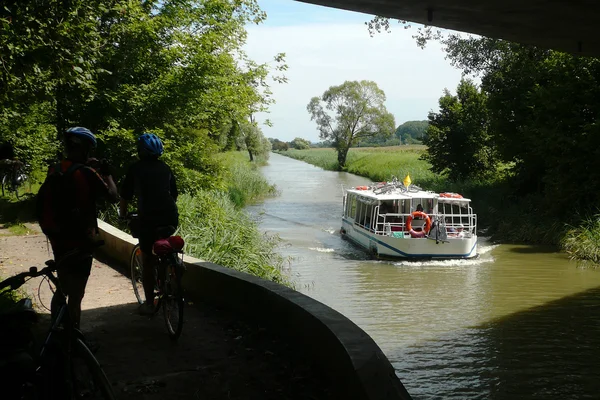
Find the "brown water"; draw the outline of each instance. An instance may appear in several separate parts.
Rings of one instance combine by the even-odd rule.
[[[249,210],[262,216],[262,229],[277,234],[288,244],[280,250],[293,258],[290,269],[300,291],[340,311],[367,332],[379,345],[395,367],[399,377],[415,399],[600,399],[600,271],[581,268],[561,254],[545,248],[511,245],[489,245],[480,237],[480,259],[474,260],[420,262],[382,262],[369,260],[364,253],[340,237],[342,185],[353,186],[369,183],[366,179],[345,173],[331,172],[273,153],[269,166],[263,168],[263,175],[280,189],[281,195]]]

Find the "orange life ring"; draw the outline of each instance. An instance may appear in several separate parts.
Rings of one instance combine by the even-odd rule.
[[[358,186],[354,189],[359,190],[368,190],[368,187],[366,186]]]
[[[406,224],[406,229],[410,234],[412,238],[422,238],[426,236],[429,232],[431,228],[431,220],[429,216],[425,213],[421,211],[414,211],[411,215],[407,217]],[[425,219],[425,225],[422,231],[418,232],[413,229],[411,224],[412,220],[416,217],[420,217]]]
[[[457,193],[453,193],[450,192],[446,193],[440,193],[440,197],[447,198],[455,198],[459,199],[464,197],[463,196]]]

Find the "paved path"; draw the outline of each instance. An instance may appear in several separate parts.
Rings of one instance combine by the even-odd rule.
[[[110,267],[95,259],[82,307],[82,328],[86,336],[100,345],[96,355],[116,390],[119,399],[215,399],[331,399],[330,388],[318,372],[318,366],[311,365],[292,345],[278,338],[276,334],[254,323],[243,320],[227,311],[199,304],[186,308],[184,331],[178,342],[169,341],[161,314],[151,318],[137,315],[137,304],[128,279],[116,268]],[[8,231],[0,229],[0,276],[8,277],[35,265],[41,267],[51,256],[44,235],[8,236]],[[23,288],[33,298],[38,310],[45,313],[41,303],[49,307],[51,295],[49,287],[44,284],[38,292],[40,280],[36,279],[27,283]],[[41,323],[47,323],[48,319],[43,318]]]

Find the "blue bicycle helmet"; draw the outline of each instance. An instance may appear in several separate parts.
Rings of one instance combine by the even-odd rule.
[[[155,156],[159,156],[163,154],[164,150],[163,144],[159,137],[154,134],[150,133],[143,133],[138,139],[138,146],[139,150],[149,155]]]
[[[75,144],[80,144],[84,142],[88,142],[94,149],[97,145],[97,141],[95,136],[89,129],[82,127],[72,127],[67,130],[65,134],[65,138]]]

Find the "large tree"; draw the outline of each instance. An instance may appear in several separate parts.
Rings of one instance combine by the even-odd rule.
[[[208,154],[212,146],[196,146],[206,139],[218,144],[217,150],[234,145],[240,133],[239,127],[254,113],[264,111],[273,101],[267,82],[283,82],[286,78],[271,73],[285,70],[283,54],[276,54],[273,63],[257,64],[245,55],[246,26],[263,21],[265,16],[255,0],[155,0],[138,1],[118,0],[45,0],[5,0],[0,7],[0,140],[12,143],[22,159],[39,167],[43,159],[56,149],[48,144],[69,125],[83,125],[98,133],[103,142],[99,149],[99,156],[110,156],[117,165],[130,162],[131,143],[136,134],[148,130],[158,133],[167,142],[167,151],[175,150],[182,159],[181,171],[191,169],[211,175],[212,170],[203,170],[207,162],[196,163],[198,150]],[[189,178],[188,182],[207,180]]]
[[[321,140],[331,140],[338,154],[338,164],[340,169],[344,169],[349,149],[360,140],[378,135],[391,135],[395,127],[394,116],[388,112],[384,104],[386,99],[385,93],[372,81],[362,80],[364,81],[347,81],[338,86],[332,86],[319,97],[313,97],[306,108],[311,115],[311,119],[317,122]]]
[[[395,132],[396,137],[401,140],[401,143],[406,144],[420,143],[424,140],[426,136],[426,132],[429,122],[427,121],[406,121],[406,122],[398,126]]]
[[[480,91],[470,80],[461,80],[457,88],[456,97],[446,90],[444,94],[439,101],[439,112],[429,114],[429,123],[425,144],[429,147],[423,157],[432,164],[432,170],[437,173],[446,173],[451,180],[455,180],[484,177],[495,170],[496,160],[494,148],[491,142],[491,136],[488,131],[488,114],[486,106],[486,95]]]

